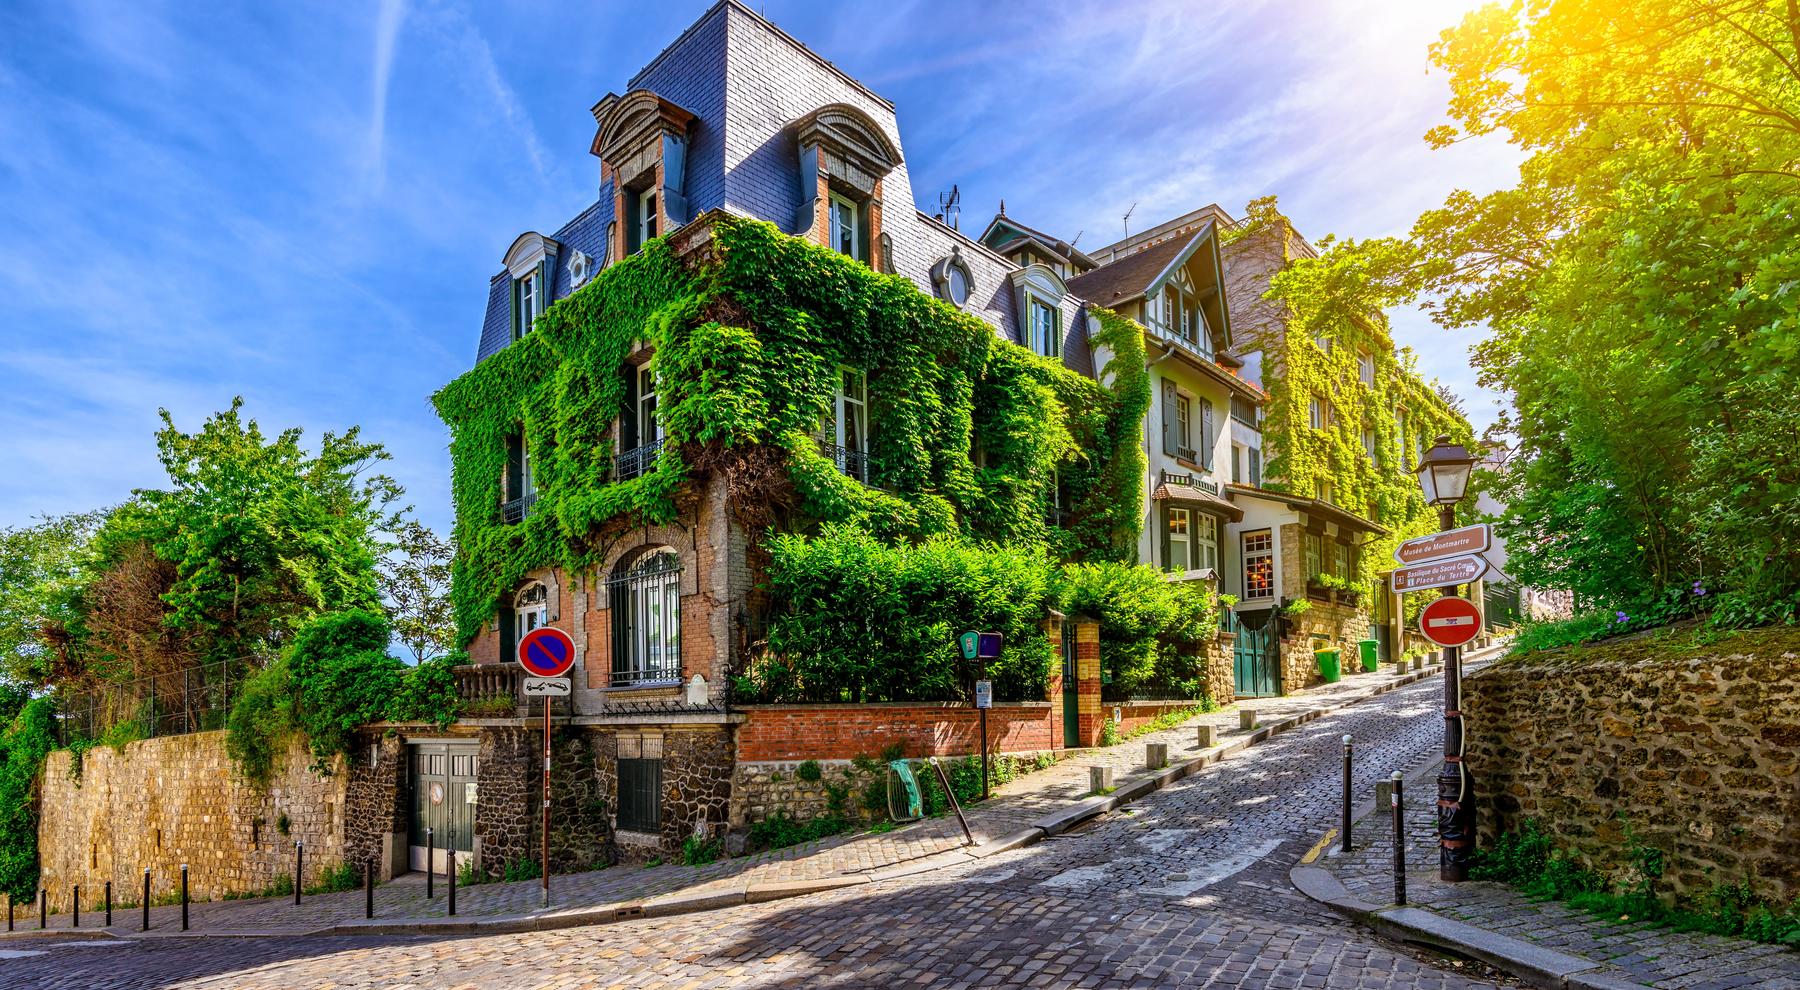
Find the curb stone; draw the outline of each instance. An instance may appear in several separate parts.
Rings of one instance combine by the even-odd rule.
[[[970,849],[933,854],[873,871],[819,879],[748,884],[713,892],[669,894],[594,907],[572,908],[544,913],[450,919],[359,919],[305,931],[213,931],[104,934],[110,938],[257,937],[391,935],[443,936],[524,933],[706,912],[752,903],[762,903],[910,877],[1036,844],[1165,787],[1281,733],[1441,673],[1441,664],[1401,675],[1389,675],[1370,692],[1273,721],[1125,785],[1109,795],[1091,798],[1040,818],[1023,829]],[[100,936],[101,930],[78,932],[48,929],[44,934]],[[13,933],[13,937],[40,934],[34,931]],[[1617,990],[1596,983],[1592,990]]]

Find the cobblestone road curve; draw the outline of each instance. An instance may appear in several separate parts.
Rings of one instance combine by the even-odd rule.
[[[1022,986],[1040,987],[1467,988],[1514,985],[1470,965],[1436,959],[1374,937],[1291,890],[1286,871],[1336,818],[1341,734],[1357,738],[1359,796],[1387,773],[1429,760],[1441,732],[1438,679],[1392,692],[1286,733],[1073,834],[966,866],[837,893],[694,915],[556,932],[447,939],[371,938],[154,939],[111,943],[47,938],[0,942],[0,987],[51,990],[105,988],[542,988]]]

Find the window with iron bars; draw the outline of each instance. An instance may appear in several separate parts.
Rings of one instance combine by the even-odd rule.
[[[611,680],[613,686],[677,682],[681,679],[679,598],[682,567],[678,552],[665,548],[643,555],[607,582],[608,599],[612,613],[613,650]]]

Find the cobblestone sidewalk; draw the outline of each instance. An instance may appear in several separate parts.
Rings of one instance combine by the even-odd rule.
[[[968,860],[969,846],[954,815],[945,815],[882,832],[856,833],[697,867],[669,864],[646,868],[624,866],[552,877],[552,913],[617,908],[628,912],[638,905],[676,898],[700,904],[710,897],[741,896],[750,886],[823,884],[900,868],[925,869]],[[978,846],[993,850],[1010,837],[1017,842],[1032,823],[1091,800],[1089,767],[1112,766],[1116,790],[1123,791],[1159,772],[1145,766],[1146,743],[1165,743],[1172,766],[1202,757],[1217,758],[1222,749],[1243,744],[1251,734],[1240,728],[1240,709],[1253,710],[1264,727],[1333,710],[1438,672],[1434,667],[1421,674],[1361,673],[1287,697],[1245,700],[1230,708],[1106,748],[1073,751],[1062,762],[995,787],[992,799],[964,809]],[[287,897],[191,904],[191,934],[301,934],[361,923],[364,916],[364,891],[304,896],[298,907]],[[458,888],[458,921],[513,919],[523,924],[544,915],[537,881],[486,884]],[[422,874],[412,874],[377,887],[375,918],[387,926],[447,920],[447,896],[441,877],[429,899]],[[149,935],[180,935],[180,907],[152,908]],[[138,935],[140,911],[117,909],[109,933]],[[90,891],[85,890],[81,932],[99,932],[104,922]],[[1219,743],[1210,753],[1198,747],[1196,726],[1214,725]],[[19,932],[37,932],[37,912],[21,904],[16,924]],[[74,931],[70,915],[51,916],[49,931]]]
[[[1606,974],[1665,990],[1800,990],[1800,954],[1777,946],[1700,933],[1686,933],[1578,912],[1560,903],[1533,901],[1504,884],[1487,882],[1445,883],[1438,878],[1434,780],[1439,764],[1436,760],[1412,770],[1406,781],[1404,818],[1408,904],[1479,929],[1599,963]],[[1315,865],[1325,867],[1358,899],[1376,905],[1391,905],[1394,900],[1392,818],[1384,807],[1354,823],[1352,853],[1340,854],[1336,840]]]

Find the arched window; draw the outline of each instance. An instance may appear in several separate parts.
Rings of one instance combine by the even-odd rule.
[[[513,642],[517,643],[529,632],[548,624],[548,604],[549,596],[547,587],[542,582],[534,582],[516,594],[514,602],[514,616],[515,636]]]
[[[612,612],[613,654],[611,683],[615,686],[677,681],[681,679],[679,586],[682,567],[678,552],[663,546],[621,563],[609,582],[609,601]]]

